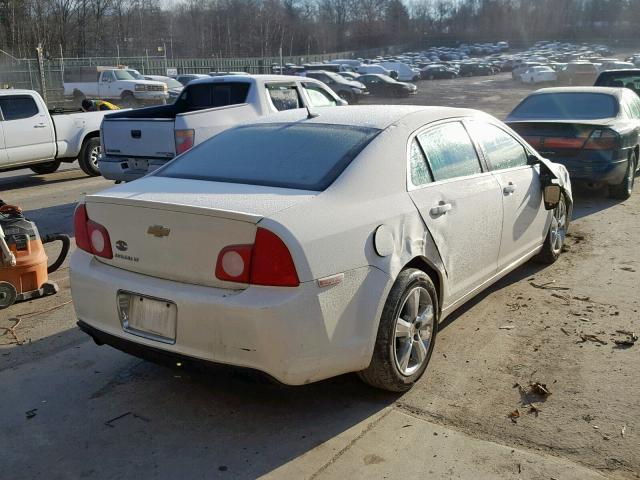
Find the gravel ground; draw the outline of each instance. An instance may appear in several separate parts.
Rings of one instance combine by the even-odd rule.
[[[0,328],[0,379],[7,394],[0,396],[0,426],[8,435],[0,435],[0,457],[6,478],[67,478],[83,476],[101,478],[101,461],[105,461],[115,476],[127,477],[150,472],[158,478],[167,458],[191,445],[188,467],[195,471],[234,465],[232,478],[251,478],[270,472],[304,454],[313,455],[322,444],[388,406],[483,439],[562,457],[600,471],[611,478],[640,478],[640,378],[638,374],[640,343],[623,349],[613,341],[625,337],[620,331],[640,331],[639,317],[640,251],[640,192],[625,202],[610,201],[602,191],[577,191],[576,208],[565,253],[555,265],[545,268],[530,263],[513,273],[451,317],[441,329],[428,373],[411,392],[398,397],[369,390],[351,374],[303,388],[277,388],[226,370],[215,377],[175,371],[140,361],[105,347],[97,348],[75,328],[66,265],[52,276],[62,288],[56,296],[13,306],[0,312],[0,327],[11,327],[16,317],[22,321],[14,330],[20,345],[8,331]],[[46,176],[35,176],[23,171],[0,174],[0,198],[23,206],[43,232],[71,232],[73,205],[83,193],[95,192],[110,185],[106,180],[86,177],[74,167]],[[478,108],[502,118],[530,91],[505,75],[419,83],[419,94],[397,102]],[[530,383],[544,384],[551,394],[539,397],[528,392]],[[131,412],[117,429],[103,423],[125,412]],[[139,440],[133,450],[121,447],[128,438]],[[23,412],[37,408],[35,418],[26,419]],[[508,418],[517,409],[520,418]]]

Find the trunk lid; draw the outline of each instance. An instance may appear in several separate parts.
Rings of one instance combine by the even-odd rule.
[[[248,285],[221,281],[215,277],[215,267],[219,252],[229,245],[254,244],[258,221],[301,202],[310,201],[318,192],[312,192],[248,185],[158,177],[152,176],[86,197],[87,212],[90,219],[104,226],[109,233],[114,257],[110,259],[98,258],[101,262],[136,273],[186,283],[232,289],[243,289]]]
[[[609,129],[607,120],[569,122],[563,121],[518,121],[506,122],[514,130],[542,155],[552,157],[558,155],[565,157],[572,157],[578,155],[582,150],[594,131]]]
[[[106,117],[103,122],[101,135],[104,148],[104,155],[112,157],[126,157],[159,158],[172,159],[175,155],[174,119],[156,118],[145,119],[135,118],[130,119],[124,118],[112,118]]]

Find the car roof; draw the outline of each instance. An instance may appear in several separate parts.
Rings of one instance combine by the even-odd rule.
[[[27,94],[31,95],[35,92],[33,90],[23,89],[0,89],[0,95],[16,95],[20,94],[21,95]]]
[[[312,118],[308,118],[307,112],[303,109],[285,111],[262,118],[251,124],[286,123],[300,121],[315,124],[326,124],[374,128],[382,130],[415,114],[420,114],[419,123],[423,124],[430,123],[450,118],[485,115],[476,110],[447,107],[419,106],[409,105],[364,105],[359,106],[324,107],[313,109],[313,113],[318,115]]]
[[[624,88],[606,87],[585,86],[583,87],[554,87],[541,89],[531,93],[529,96],[541,94],[564,93],[594,93],[607,94],[619,98],[625,90]]]
[[[291,75],[277,75],[261,74],[257,75],[245,74],[243,75],[222,75],[213,77],[207,76],[204,78],[199,78],[189,83],[189,85],[193,85],[207,83],[242,82],[252,83],[255,82],[299,82],[303,77]]]

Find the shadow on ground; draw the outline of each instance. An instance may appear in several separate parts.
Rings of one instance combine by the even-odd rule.
[[[305,387],[285,387],[272,384],[240,371],[223,367],[205,372],[163,367],[134,358],[105,346],[99,347],[89,340],[78,343],[77,330],[70,330],[58,336],[18,348],[38,348],[52,351],[49,357],[35,365],[29,362],[0,371],[0,382],[13,387],[0,400],[3,413],[0,426],[12,441],[0,450],[0,461],[19,478],[247,478],[255,478],[273,471],[312,450],[318,468],[347,445],[351,432],[339,447],[316,448],[376,414],[396,400],[397,396],[371,389],[360,382],[355,375],[346,375]],[[73,346],[62,351],[45,344],[68,344]],[[34,409],[33,418],[27,418],[27,412]],[[289,478],[305,478],[307,474]]]

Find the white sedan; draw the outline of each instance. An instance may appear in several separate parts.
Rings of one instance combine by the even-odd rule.
[[[291,111],[223,132],[142,179],[87,196],[74,213],[77,249],[71,261],[71,285],[79,326],[97,341],[148,358],[167,358],[186,364],[197,360],[257,369],[286,384],[299,385],[354,371],[373,386],[394,391],[406,390],[423,375],[432,353],[439,323],[471,298],[532,257],[552,263],[561,252],[572,208],[570,183],[565,168],[544,160],[511,129],[492,117],[473,110],[408,106],[366,106],[324,109],[317,115]]]
[[[550,83],[558,81],[558,76],[556,72],[550,67],[546,66],[534,66],[525,71],[521,76],[521,81],[524,83],[534,84],[543,83]]]

